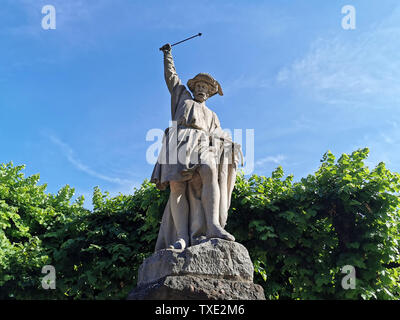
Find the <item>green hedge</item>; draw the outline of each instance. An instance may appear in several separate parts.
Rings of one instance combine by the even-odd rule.
[[[390,172],[382,162],[371,171],[363,164],[368,155],[368,149],[361,149],[349,155],[344,154],[336,161],[332,153],[327,152],[318,171],[294,183],[292,175],[285,177],[280,166],[267,178],[256,174],[247,179],[239,173],[233,194],[227,228],[248,249],[255,266],[255,281],[263,286],[267,299],[399,299],[399,261],[400,220],[399,209],[400,174]],[[160,191],[147,181],[131,195],[121,195],[111,198],[107,192],[103,193],[96,187],[93,196],[94,209],[90,211],[83,208],[83,196],[72,202],[74,190],[67,185],[55,195],[45,193],[46,185],[40,186],[38,175],[25,178],[22,172],[25,166],[0,165],[0,299],[124,299],[136,284],[138,269],[144,258],[152,254],[163,210],[168,198],[169,191]],[[53,265],[56,270],[56,290],[44,290],[41,284],[43,265]],[[356,289],[342,289],[341,281],[346,275],[340,271],[344,265],[354,266],[356,273]]]

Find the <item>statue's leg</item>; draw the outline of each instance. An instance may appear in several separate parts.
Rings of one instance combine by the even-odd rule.
[[[188,181],[188,186],[187,195],[189,203],[190,211],[189,217],[190,233],[190,237],[191,245],[196,245],[206,238],[205,237],[206,226],[204,212],[203,212],[201,199],[202,183],[201,178],[198,172],[194,172],[192,179]]]
[[[228,172],[228,168],[226,164],[223,163],[218,166],[220,166],[219,171],[219,177],[220,195],[219,216],[219,221],[222,228],[224,228],[226,224],[227,220],[228,212],[228,190],[227,192],[228,180],[227,174]]]
[[[233,241],[236,239],[221,227],[220,222],[219,216],[220,194],[219,186],[218,181],[218,176],[217,165],[212,162],[203,162],[199,168],[199,173],[202,180],[202,202],[206,217],[207,229],[207,238],[221,238],[227,240]]]
[[[188,227],[188,219],[189,209],[188,202],[186,196],[186,182],[170,181],[170,186],[171,192],[170,197],[171,197],[170,201],[171,211],[175,227],[176,227],[178,239],[172,247],[176,249],[183,249],[187,246],[189,242]]]

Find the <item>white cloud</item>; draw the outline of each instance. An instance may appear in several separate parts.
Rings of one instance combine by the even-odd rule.
[[[79,159],[75,154],[74,150],[68,145],[62,141],[58,138],[50,134],[49,138],[53,143],[59,146],[64,156],[67,158],[68,162],[72,164],[76,169],[85,173],[91,176],[102,180],[120,185],[125,187],[121,189],[125,191],[129,188],[132,188],[133,185],[136,185],[135,182],[125,179],[115,177],[111,177],[98,172],[92,169],[88,166],[82,163]]]
[[[229,95],[238,90],[249,89],[249,88],[254,89],[263,89],[270,88],[272,83],[270,79],[267,79],[265,75],[261,76],[258,76],[242,74],[237,78],[232,81],[225,84],[223,89],[225,93],[225,94]]]
[[[146,7],[141,7],[142,12],[141,16],[145,18],[150,28],[171,29],[179,29],[184,30],[201,27],[205,25],[213,25],[218,24],[231,27],[236,26],[241,30],[252,29],[256,35],[269,36],[277,36],[283,33],[288,27],[291,22],[290,18],[283,11],[268,3],[256,2],[246,2],[245,5],[238,3],[234,4],[230,2],[221,2],[206,0],[199,2],[195,2],[176,0],[174,1],[170,0],[167,6],[162,6],[163,14],[155,14],[159,9],[160,5],[146,5]]]
[[[282,161],[286,160],[286,156],[280,154],[276,156],[268,156],[260,159],[255,162],[255,167],[261,167],[265,165],[266,164],[272,163],[278,165],[282,163]]]
[[[355,33],[351,34],[344,30],[334,37],[329,39],[317,39],[311,46],[307,54],[290,65],[282,68],[278,73],[276,79],[278,83],[291,86],[321,102],[336,105],[371,106],[378,108],[385,107],[393,107],[400,102],[400,52],[398,48],[400,44],[400,26],[398,22],[400,18],[400,10],[397,9],[379,25],[364,31],[350,31]]]
[[[58,35],[56,39],[67,47],[73,47],[88,48],[94,44],[94,36],[96,33],[92,31],[96,29],[88,27],[96,23],[95,17],[108,6],[112,7],[112,2],[105,0],[88,1],[80,0],[54,0],[50,1],[44,0],[13,0],[13,4],[17,3],[23,15],[18,17],[13,24],[8,27],[0,29],[0,33],[8,36],[25,37],[47,41],[49,39],[48,34],[54,34]],[[41,23],[45,16],[42,12],[43,6],[50,4],[56,8],[56,30],[43,30]]]
[[[384,162],[390,170],[398,172],[400,171],[399,162],[400,164],[400,153],[397,151],[400,150],[400,128],[396,121],[386,120],[386,127],[381,127],[378,132],[368,133],[364,134],[358,141],[357,144],[352,147],[351,150],[367,147],[371,150],[368,158],[365,162],[368,167],[373,168],[380,162]]]

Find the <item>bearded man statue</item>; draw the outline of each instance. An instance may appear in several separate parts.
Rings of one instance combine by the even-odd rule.
[[[170,190],[170,196],[164,211],[155,250],[168,249],[184,249],[188,246],[194,245],[211,238],[219,238],[231,241],[236,241],[234,237],[225,230],[232,192],[235,184],[237,168],[241,151],[241,146],[233,142],[231,136],[221,128],[220,122],[216,114],[205,105],[206,100],[216,94],[223,95],[221,86],[210,74],[200,73],[187,82],[188,90],[182,83],[176,72],[172,55],[170,43],[161,47],[164,57],[164,74],[166,83],[171,96],[171,119],[173,125],[165,130],[161,151],[152,174],[151,180],[159,189],[164,190],[169,184]]]

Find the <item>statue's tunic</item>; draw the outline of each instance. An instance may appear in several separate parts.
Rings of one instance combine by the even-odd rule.
[[[216,163],[218,171],[218,183],[220,190],[220,224],[224,228],[227,218],[228,209],[230,205],[231,194],[235,183],[239,148],[232,148],[230,135],[222,130],[217,115],[203,104],[196,102],[190,93],[182,83],[176,72],[171,53],[164,53],[164,60],[165,80],[171,95],[171,117],[174,125],[167,129],[163,138],[163,143],[158,160],[152,173],[151,182],[155,183],[159,189],[165,189],[170,181],[189,181],[186,190],[189,206],[189,217],[188,234],[190,241],[190,245],[194,245],[206,235],[206,226],[204,209],[201,202],[201,180],[196,170],[200,163]],[[170,207],[170,197],[163,214],[156,246],[156,251],[174,244],[178,239]],[[224,138],[228,140],[210,139],[211,136]]]
[[[169,90],[171,94],[171,118],[173,122],[173,126],[167,129],[163,141],[163,146],[157,163],[154,168],[151,180],[161,189],[165,189],[169,181],[186,181],[191,179],[193,173],[198,166],[201,157],[204,162],[208,158],[218,159],[219,154],[215,146],[210,146],[210,135],[222,136],[226,137],[226,133],[222,131],[217,115],[203,104],[197,102],[193,99],[191,94],[182,83],[176,72],[171,53],[166,53],[164,60],[165,79]],[[220,144],[218,140],[213,144]]]

